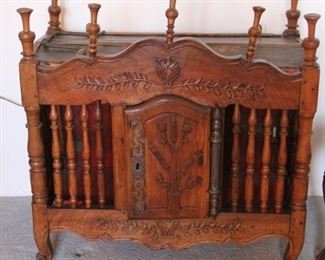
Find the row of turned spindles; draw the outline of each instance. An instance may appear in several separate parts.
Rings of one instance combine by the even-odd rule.
[[[19,37],[23,46],[23,51],[22,53],[26,61],[31,60],[34,55],[33,44],[35,37],[34,32],[30,31],[30,16],[33,10],[28,8],[21,8],[17,10],[22,17],[23,27],[23,31],[21,32]],[[265,9],[262,7],[257,6],[253,7],[254,13],[254,19],[253,26],[248,30],[249,41],[246,56],[248,62],[252,62],[255,56],[256,48],[257,38],[261,37],[262,33],[260,23],[261,17]],[[88,49],[89,55],[92,60],[96,57],[97,49],[97,37],[100,30],[100,27],[97,22],[98,13],[101,5],[97,4],[89,4],[88,6],[90,10],[91,17],[90,22],[87,26],[87,30],[89,37],[89,44]],[[288,19],[287,29],[282,34],[287,37],[290,36],[300,37],[297,23],[300,13],[297,8],[298,0],[291,0],[291,9],[288,10],[286,14]],[[176,0],[169,0],[169,7],[166,11],[167,23],[166,41],[169,45],[172,43],[175,36],[174,28],[176,19],[178,16],[178,12],[176,8]],[[51,34],[63,30],[60,26],[60,17],[61,9],[58,4],[58,0],[52,0],[52,3],[48,9],[50,16],[49,26],[46,34]],[[314,46],[307,46],[308,42],[314,42],[316,37],[309,37],[313,33],[313,29],[315,26],[315,20],[317,21],[320,16],[316,14],[309,14],[304,17],[307,20],[310,34],[303,46],[305,47],[307,55],[311,55],[308,49],[318,49]]]
[[[75,146],[73,132],[73,112],[71,106],[67,105],[65,109],[64,116],[66,135],[66,151],[67,161],[68,183],[69,205],[73,208],[78,207],[78,201],[77,194],[78,190],[77,179]],[[63,190],[61,154],[62,154],[59,135],[59,111],[57,106],[52,105],[51,108],[49,117],[51,122],[52,136],[53,177],[54,181],[55,207],[63,207]],[[88,118],[89,118],[87,106],[83,104],[80,115],[82,134],[82,157],[84,200],[84,206],[89,209],[92,205],[92,187],[90,171],[90,150],[89,135]],[[95,133],[96,161],[98,196],[98,204],[101,209],[106,205],[105,193],[105,182],[103,158],[102,116],[100,101],[96,102],[95,115],[95,122],[96,128]]]
[[[90,12],[91,19],[87,26],[87,31],[89,38],[88,52],[91,60],[95,59],[97,51],[97,36],[100,31],[100,27],[97,21],[98,15],[101,5],[93,3],[88,5]],[[20,38],[23,44],[23,54],[26,59],[33,57],[33,42],[35,38],[35,34],[29,29],[30,17],[33,10],[28,8],[21,8],[17,10],[21,15],[23,23],[23,30]],[[257,38],[261,36],[262,33],[260,23],[261,16],[265,10],[263,7],[257,6],[253,7],[254,15],[254,19],[253,26],[248,30],[249,41],[246,56],[248,62],[250,62],[254,59],[256,48]],[[169,7],[166,11],[167,22],[166,41],[169,45],[173,42],[175,35],[174,28],[176,19],[178,16],[178,12],[176,8],[176,0],[169,0]],[[58,4],[58,0],[52,0],[52,4],[48,9],[50,16],[49,26],[46,34],[51,34],[62,30],[60,26],[59,15],[60,17],[61,9]],[[294,22],[291,22],[292,26],[294,27]]]
[[[246,212],[253,212],[254,190],[255,168],[256,149],[255,151],[256,142],[255,140],[256,134],[257,118],[256,109],[250,109],[248,120],[248,140],[246,154],[246,169],[244,194],[245,208]],[[260,192],[260,200],[259,204],[260,212],[267,213],[269,209],[269,197],[271,150],[272,126],[272,110],[267,108],[264,119],[264,133],[262,151],[260,175],[261,173]],[[277,161],[277,163],[275,197],[275,212],[280,214],[283,207],[285,177],[286,173],[287,155],[288,116],[288,110],[281,110],[280,129],[279,133],[280,137]],[[237,212],[239,208],[239,184],[240,162],[240,131],[241,117],[240,106],[236,103],[232,119],[232,129],[233,135],[231,159],[232,159],[231,170],[231,208],[233,212]]]

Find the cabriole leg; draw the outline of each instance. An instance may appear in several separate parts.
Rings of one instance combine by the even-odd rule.
[[[304,244],[305,225],[305,221],[306,213],[304,212],[299,213],[301,214],[296,214],[296,216],[293,216],[291,220],[291,229],[288,246],[287,247],[284,259],[287,260],[297,260],[299,256]]]
[[[49,235],[49,231],[47,217],[47,209],[46,205],[41,205],[33,204],[33,221],[34,225],[33,226],[35,243],[36,243],[38,250],[38,252],[36,256],[36,260],[51,260],[52,258],[52,252],[53,252],[51,244]]]

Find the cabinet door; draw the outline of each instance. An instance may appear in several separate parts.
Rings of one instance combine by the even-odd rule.
[[[127,139],[129,158],[128,186],[129,190],[129,217],[134,218],[183,218],[206,217],[208,213],[209,162],[210,157],[209,146],[210,108],[199,105],[184,99],[173,96],[163,96],[136,106],[128,107],[125,111],[127,125]]]

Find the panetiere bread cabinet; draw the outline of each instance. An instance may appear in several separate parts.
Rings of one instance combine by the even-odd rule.
[[[288,25],[282,36],[262,35],[260,21],[264,8],[254,7],[254,22],[247,35],[178,35],[174,41],[174,24],[178,15],[175,0],[171,0],[167,11],[168,29],[165,37],[156,34],[153,39],[137,34],[108,34],[101,31],[96,18],[101,5],[89,4],[91,19],[86,33],[68,32],[61,29],[59,21],[60,9],[56,0],[52,0],[49,10],[50,20],[47,34],[34,44],[35,35],[29,28],[29,18],[32,10],[27,8],[18,9],[23,21],[23,30],[19,35],[23,48],[20,70],[22,99],[27,116],[28,146],[33,203],[34,236],[38,249],[37,259],[52,259],[52,251],[49,238],[50,231],[69,230],[90,239],[132,239],[156,249],[168,247],[178,249],[189,247],[198,243],[223,243],[229,241],[247,243],[268,236],[287,237],[289,242],[285,259],[297,259],[304,242],[309,165],[311,156],[311,138],[313,117],[316,111],[319,79],[319,68],[316,62],[316,52],[319,42],[315,35],[315,29],[319,14],[304,15],[309,27],[308,36],[302,42],[299,38],[297,0],[292,0],[291,9],[287,11]]]

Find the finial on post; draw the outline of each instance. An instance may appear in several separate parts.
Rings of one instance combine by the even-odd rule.
[[[174,36],[174,29],[175,21],[178,16],[178,12],[176,8],[176,0],[170,0],[170,5],[168,9],[166,11],[166,16],[168,20],[168,28],[166,38],[167,43],[169,44],[173,42]]]
[[[321,16],[319,14],[315,14],[311,13],[304,16],[304,17],[307,21],[308,25],[308,37],[304,39],[303,44],[302,44],[305,50],[304,63],[304,67],[313,67],[317,66],[316,60],[317,60],[316,54],[317,48],[318,48],[320,43],[318,39],[316,37],[315,39],[316,25],[318,20],[319,20]]]
[[[91,15],[91,21],[87,26],[87,31],[89,35],[89,49],[88,47],[89,54],[92,60],[96,55],[97,51],[97,36],[100,31],[100,27],[97,23],[97,18],[99,10],[102,7],[100,6],[102,5],[93,3],[88,5]]]
[[[298,29],[298,20],[300,16],[300,12],[301,11],[297,10],[298,0],[291,0],[291,9],[287,10],[286,15],[288,20],[287,29],[283,32],[283,36],[286,37],[300,37],[300,33]]]
[[[52,0],[52,4],[49,6],[48,10],[50,17],[49,26],[47,32],[47,34],[51,34],[57,31],[61,31],[59,17],[61,12],[61,8],[58,5],[58,0]]]
[[[26,8],[21,8],[17,9],[17,11],[20,15],[22,19],[23,26],[23,30],[19,34],[19,38],[22,44],[23,50],[22,54],[25,61],[26,60],[27,61],[32,59],[34,55],[33,46],[35,38],[35,33],[31,31],[30,30],[30,16],[33,11],[32,9]]]
[[[257,38],[261,36],[262,32],[261,31],[260,24],[260,20],[262,15],[265,10],[265,8],[259,6],[255,6],[254,8],[253,6],[254,14],[254,21],[253,25],[249,30],[248,32],[249,36],[249,44],[247,52],[247,59],[248,61],[252,61],[254,57],[255,53],[256,47]]]

